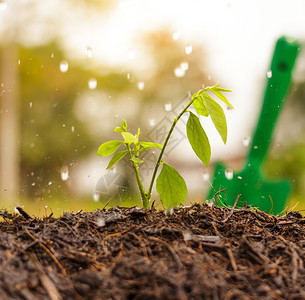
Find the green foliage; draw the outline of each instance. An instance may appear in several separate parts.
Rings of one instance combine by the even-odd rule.
[[[203,128],[202,127],[198,117],[196,116],[191,112],[186,126],[187,134],[188,139],[195,153],[198,157],[205,165],[206,166],[208,166],[210,159],[211,153],[211,149],[209,141],[207,136]]]
[[[99,148],[97,154],[103,156],[107,156],[115,153],[108,165],[107,169],[114,165],[128,153],[135,173],[144,208],[149,208],[149,201],[151,197],[152,188],[157,174],[158,167],[162,164],[162,169],[156,181],[156,189],[166,207],[174,207],[180,204],[186,199],[187,193],[187,187],[184,180],[177,170],[176,170],[161,160],[168,142],[175,126],[183,114],[189,112],[189,116],[186,127],[188,139],[195,153],[204,164],[208,166],[211,154],[211,147],[207,136],[201,125],[199,118],[193,113],[187,110],[193,104],[195,109],[199,115],[206,117],[210,115],[213,122],[224,143],[226,143],[227,137],[227,127],[225,115],[222,108],[212,97],[207,94],[207,91],[211,91],[221,100],[226,104],[233,108],[233,107],[221,92],[231,92],[229,90],[218,87],[218,82],[216,85],[205,88],[193,94],[191,101],[188,104],[174,120],[163,145],[156,143],[139,141],[140,129],[138,129],[138,133],[134,135],[127,131],[127,122],[123,120],[122,125],[113,130],[122,135],[124,141],[119,141],[115,140],[103,143]],[[149,189],[145,192],[139,173],[138,164],[145,162],[139,158],[140,153],[153,147],[161,150],[150,183]],[[127,150],[116,152],[122,144],[126,145]]]
[[[182,176],[178,172],[178,171],[171,166],[163,162],[162,165],[162,169],[156,181],[156,189],[166,207],[174,207],[182,203],[186,199],[187,195],[187,187],[185,182]]]

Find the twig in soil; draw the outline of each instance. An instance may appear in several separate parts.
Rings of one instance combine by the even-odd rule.
[[[40,281],[42,285],[45,289],[51,300],[62,300],[62,298],[57,289],[55,285],[50,279],[44,271],[37,258],[35,254],[36,253],[28,253],[28,255],[37,268],[39,272],[40,277]]]
[[[234,271],[238,271],[238,269],[233,253],[230,247],[230,244],[225,244],[226,248],[226,251],[230,260],[231,264],[232,267]]]
[[[239,199],[241,195],[242,194],[238,194],[234,203],[233,207],[232,207],[230,212],[225,220],[223,220],[223,223],[227,222],[232,215]]]
[[[226,188],[221,190],[220,190],[216,192],[212,198],[212,202],[216,204],[217,205],[218,205],[218,201],[217,201],[216,197],[219,193],[224,192],[226,197]]]
[[[156,237],[149,237],[147,238],[153,241],[157,242],[163,245],[168,249],[176,263],[177,263],[178,269],[181,270],[183,269],[183,265],[179,257],[176,253],[175,251],[169,244],[162,240]]]
[[[251,257],[257,262],[262,265],[267,264],[265,263],[270,263],[270,262],[269,258],[261,253],[255,248],[253,244],[252,244],[247,240],[246,236],[242,236],[242,241],[244,245],[248,248],[248,253],[250,257]]]
[[[50,250],[41,242],[37,239],[30,233],[26,227],[24,227],[25,232],[26,232],[31,239],[33,239],[33,241],[37,242],[39,246],[45,250],[45,251],[51,258],[62,272],[65,276],[66,274],[66,272],[62,265],[60,263]]]
[[[32,219],[32,217],[27,213],[23,210],[24,209],[20,207],[16,207],[16,210],[27,220]]]

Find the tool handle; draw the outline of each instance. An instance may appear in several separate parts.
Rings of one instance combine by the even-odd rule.
[[[267,74],[269,78],[267,84],[262,109],[256,130],[252,141],[249,155],[248,166],[259,169],[267,153],[272,136],[272,132],[275,126],[280,110],[283,105],[290,81],[292,71],[300,46],[297,41],[284,37],[278,39],[275,48],[270,70]]]

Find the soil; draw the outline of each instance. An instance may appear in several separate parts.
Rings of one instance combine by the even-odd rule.
[[[0,299],[24,299],[28,300],[43,299],[59,300],[64,299],[296,299],[305,299],[305,270],[304,266],[305,252],[305,220],[299,212],[291,212],[279,218],[250,208],[230,209],[213,206],[196,204],[190,207],[175,209],[171,216],[166,216],[163,211],[119,207],[91,212],[65,213],[60,218],[46,217],[42,219],[32,217],[20,208],[20,214],[11,214],[6,211],[0,211],[1,220],[0,224]]]

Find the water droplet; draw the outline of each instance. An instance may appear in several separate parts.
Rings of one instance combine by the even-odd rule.
[[[97,219],[97,226],[100,227],[104,227],[106,225],[105,218],[101,217]]]
[[[52,185],[52,181],[49,181],[48,184],[49,186]]]
[[[189,63],[187,62],[181,62],[180,66],[181,70],[187,71],[189,67]]]
[[[214,200],[212,199],[208,199],[207,201],[206,199],[206,204],[211,207],[214,205]],[[219,196],[221,196],[220,194]]]
[[[242,176],[237,176],[237,178],[241,180],[242,178]]]
[[[72,125],[71,130],[73,134],[75,130],[75,127]]]
[[[145,86],[145,85],[143,81],[138,82],[138,86],[137,84],[139,90],[143,90]]]
[[[60,71],[64,73],[68,71],[69,66],[67,61],[64,60],[60,62]]]
[[[96,192],[93,194],[93,198],[94,202],[98,202],[100,198],[100,193]]]
[[[171,111],[172,107],[173,106],[169,103],[167,104],[165,104],[165,111]]]
[[[68,180],[69,176],[69,171],[68,166],[64,165],[63,167],[62,165],[61,172],[61,179],[64,181]]]
[[[93,52],[92,48],[88,46],[87,48],[86,46],[86,54],[88,58],[92,58],[93,56]]]
[[[54,58],[54,53],[51,53],[51,58]]]
[[[270,70],[268,71],[267,72],[267,78],[271,78],[272,76],[272,71]]]
[[[97,80],[94,78],[90,78],[88,82],[88,85],[89,89],[93,90],[94,89],[97,87]]]
[[[32,102],[29,103],[30,108],[32,108]]]
[[[246,147],[248,147],[250,143],[250,138],[248,135],[246,138],[245,136],[242,140],[243,145]]]
[[[257,149],[258,149],[258,146],[257,145],[252,148]]]
[[[21,62],[19,58],[17,62],[18,64],[19,66]]]
[[[227,168],[225,171],[225,176],[228,180],[232,180],[233,178],[233,170],[231,168]]]
[[[178,40],[180,37],[180,33],[178,32],[174,32],[172,36],[173,40]]]
[[[30,185],[35,186],[37,184],[34,182]]]
[[[209,179],[209,173],[208,172],[204,172],[202,176],[204,181],[208,181]]]
[[[174,73],[176,77],[180,78],[184,76],[185,74],[185,70],[184,70],[179,67],[177,68],[175,68]]]
[[[130,79],[130,73],[127,73],[127,79]]]
[[[185,48],[185,52],[187,55],[191,54],[193,49],[192,50],[192,45],[186,45]]]
[[[154,126],[155,124],[155,119],[149,119],[149,124],[150,126]]]

